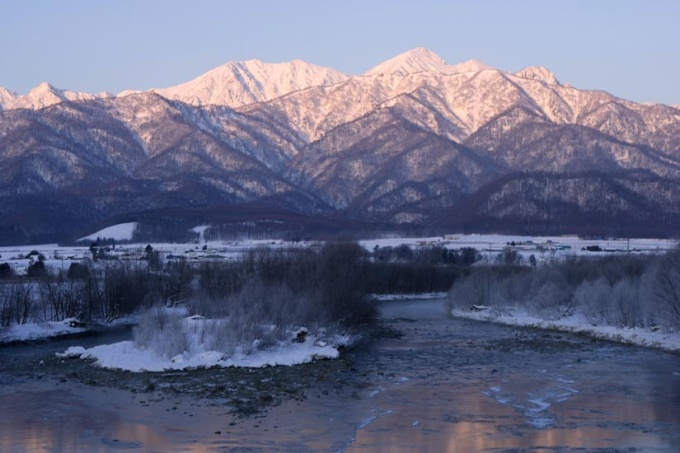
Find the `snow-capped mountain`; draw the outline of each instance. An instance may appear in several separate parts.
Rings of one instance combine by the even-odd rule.
[[[170,88],[153,90],[167,98],[198,106],[205,105],[220,105],[234,108],[249,104],[268,101],[292,92],[316,86],[329,86],[345,81],[349,77],[335,70],[314,65],[298,60],[285,63],[267,63],[257,60],[250,60],[241,62],[231,62],[210,71],[189,82]]]
[[[59,89],[54,87],[47,82],[43,82],[34,88],[25,95],[20,96],[4,88],[0,87],[0,107],[5,110],[14,109],[40,109],[66,101],[83,101],[107,98],[111,98],[112,94],[106,93],[88,94]]]
[[[4,109],[6,105],[8,105],[15,100],[17,96],[14,92],[10,91],[3,87],[0,87],[0,110]]]
[[[511,74],[474,60],[452,66],[429,50],[418,48],[389,60],[360,75],[350,76],[299,61],[271,64],[255,60],[228,63],[189,82],[172,88],[122,93],[115,97],[74,93],[42,84],[23,97],[0,89],[0,236],[9,241],[47,240],[114,219],[127,221],[181,215],[201,216],[203,223],[246,221],[277,216],[277,221],[330,226],[360,224],[365,228],[435,225],[439,228],[533,233],[578,232],[597,234],[676,234],[680,229],[680,110],[669,105],[632,103],[602,91],[586,91],[561,83],[549,69],[534,65]]]
[[[405,76],[422,72],[432,72],[440,74],[453,74],[471,72],[477,72],[494,68],[478,60],[471,60],[455,65],[449,65],[443,59],[433,52],[424,48],[417,48],[401,54],[378,65],[367,71],[364,75],[368,76],[381,75],[390,75]]]
[[[514,75],[523,79],[527,79],[536,80],[543,82],[550,85],[559,85],[559,82],[554,74],[545,67],[536,66],[532,66],[523,69],[515,73]]]

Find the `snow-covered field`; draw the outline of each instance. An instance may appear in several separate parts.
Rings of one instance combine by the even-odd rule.
[[[124,261],[139,261],[146,258],[145,247],[150,244],[154,251],[158,252],[167,260],[183,259],[192,262],[199,262],[209,260],[224,260],[235,259],[250,250],[262,247],[280,248],[287,247],[311,247],[315,243],[294,243],[281,240],[245,240],[241,241],[213,241],[199,244],[193,243],[183,244],[179,243],[125,244],[116,245],[115,248],[109,247],[106,252],[107,257]],[[89,246],[60,246],[56,244],[42,244],[40,245],[14,246],[0,247],[0,263],[8,263],[17,274],[24,274],[30,265],[37,260],[37,255],[29,256],[33,251],[43,255],[46,267],[53,273],[68,270],[71,263],[92,259],[92,253]]]
[[[625,253],[659,253],[677,246],[677,241],[665,239],[617,239],[587,240],[572,236],[540,237],[472,234],[470,235],[448,235],[424,238],[384,238],[358,241],[366,250],[372,251],[377,247],[395,247],[401,245],[407,245],[415,249],[425,247],[438,246],[454,249],[472,247],[481,252],[484,261],[491,262],[509,244],[514,242],[516,250],[526,258],[533,254],[539,263],[570,255],[602,256],[606,254]],[[167,259],[185,259],[189,261],[222,260],[235,259],[246,251],[261,247],[279,248],[320,246],[320,242],[292,242],[279,239],[263,239],[257,240],[204,241],[193,243],[155,243],[149,244]],[[61,247],[55,243],[41,245],[15,246],[0,247],[0,262],[8,262],[16,273],[23,274],[36,257],[27,256],[34,251],[44,255],[46,266],[53,271],[67,271],[70,263],[92,258],[89,244],[81,246]],[[115,259],[128,260],[140,260],[145,254],[146,243],[139,244],[119,244],[107,251],[107,255]],[[113,226],[90,235],[88,238],[107,237],[114,235],[121,239],[134,228],[134,223]],[[194,231],[203,236],[208,226],[194,227]],[[600,246],[602,252],[591,252],[584,249],[590,246]]]
[[[491,261],[509,245],[513,244],[514,249],[526,258],[533,254],[539,262],[550,259],[573,255],[601,256],[606,254],[627,253],[659,253],[673,248],[678,245],[678,241],[667,239],[621,239],[582,239],[576,236],[551,236],[547,237],[531,236],[496,235],[471,234],[467,235],[446,235],[437,237],[421,238],[386,238],[360,241],[361,246],[370,251],[378,247],[395,247],[405,244],[415,249],[423,247],[440,246],[449,249],[474,248],[481,252],[484,260]],[[599,246],[603,250],[599,252],[591,252],[585,248]]]
[[[134,231],[137,226],[137,222],[131,222],[129,223],[118,224],[103,229],[88,236],[79,239],[78,241],[94,241],[100,238],[112,239],[118,241],[128,241],[132,240]]]
[[[545,329],[586,335],[594,338],[676,352],[680,352],[680,332],[664,332],[641,328],[621,328],[609,326],[592,325],[584,317],[576,315],[556,320],[546,320],[530,316],[521,310],[517,309],[510,314],[501,314],[487,308],[479,307],[483,309],[475,311],[454,309],[450,312],[454,317],[458,317],[483,321],[493,322],[507,325]]]

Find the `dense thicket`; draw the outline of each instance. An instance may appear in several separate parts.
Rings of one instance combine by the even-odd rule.
[[[680,248],[659,256],[612,256],[601,258],[585,258],[573,257],[537,268],[517,265],[504,265],[474,268],[473,272],[456,283],[449,292],[449,302],[452,307],[462,309],[483,305],[502,313],[519,308],[541,318],[556,319],[573,315],[580,315],[593,325],[608,325],[620,327],[656,327],[672,330],[680,328]]]
[[[229,304],[237,301],[253,314],[263,310],[268,315],[273,309],[285,312],[289,322],[306,323],[313,322],[336,322],[346,326],[354,326],[372,322],[375,316],[375,307],[369,302],[367,264],[364,251],[357,243],[330,243],[318,249],[298,248],[282,250],[264,249],[252,250],[235,262],[206,262],[201,264],[198,270],[198,289],[194,300],[201,304],[201,311],[229,310]],[[272,303],[267,295],[278,293],[288,296],[293,302],[280,302],[282,297],[277,295],[278,303]],[[263,297],[255,297],[256,292]],[[289,309],[281,310],[285,306]]]

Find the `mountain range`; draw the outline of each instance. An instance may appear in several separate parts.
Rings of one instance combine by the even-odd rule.
[[[590,235],[675,236],[680,228],[680,109],[669,105],[634,103],[601,91],[581,90],[562,82],[545,67],[529,67],[510,74],[476,60],[450,65],[428,49],[417,48],[380,64],[361,75],[349,75],[300,61],[273,64],[254,60],[227,63],[189,82],[170,88],[123,92],[117,95],[76,93],[44,83],[22,96],[0,87],[0,243],[17,243],[78,237],[118,221],[156,222],[158,231],[203,221],[215,225],[249,225],[265,222],[287,228],[330,230],[407,230],[499,232],[534,234],[576,233]]]

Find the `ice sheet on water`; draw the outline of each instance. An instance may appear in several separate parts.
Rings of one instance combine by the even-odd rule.
[[[548,376],[548,382],[539,390],[524,394],[519,394],[510,390],[505,389],[500,386],[493,386],[482,393],[486,396],[492,398],[501,405],[510,406],[519,412],[522,416],[527,418],[527,423],[534,428],[541,429],[557,424],[557,418],[550,410],[553,404],[565,403],[570,397],[579,392],[571,385],[577,382],[560,376]]]
[[[536,407],[528,408],[527,411],[530,414],[534,414],[542,412],[550,408],[551,404],[542,398],[528,398],[528,402],[534,405]]]

